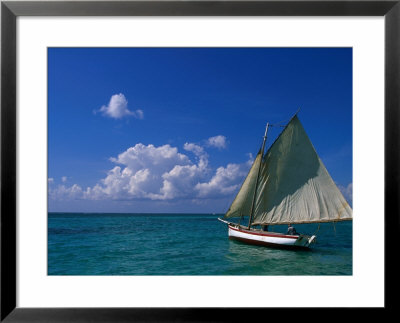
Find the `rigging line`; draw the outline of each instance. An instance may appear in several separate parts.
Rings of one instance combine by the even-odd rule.
[[[286,125],[290,120],[290,118],[283,120],[279,122],[272,124],[270,124],[270,126],[275,127],[285,127]]]
[[[283,124],[287,124],[290,120],[292,118],[285,118],[285,119],[274,124],[275,125]]]
[[[329,227],[323,225],[321,229],[321,224],[324,224],[322,223],[318,223],[318,227],[315,233],[314,232],[314,236],[318,231],[320,234],[320,235],[325,234],[327,231],[328,233]]]
[[[334,230],[335,236],[336,238],[336,232],[335,221],[333,221],[332,223]]]
[[[270,126],[284,127],[289,123],[291,119],[299,113],[300,109],[299,107],[295,114],[291,117],[287,119],[285,119],[281,121],[271,125]]]
[[[318,226],[316,230],[313,235],[315,235],[319,232],[321,224],[322,223],[318,223]]]

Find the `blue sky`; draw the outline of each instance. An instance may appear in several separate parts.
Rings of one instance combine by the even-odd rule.
[[[300,108],[299,117],[315,148],[332,177],[351,204],[352,189],[352,48],[48,48],[48,145],[49,211],[68,212],[163,212],[224,213],[238,190],[261,143],[266,123],[285,123]],[[281,128],[270,128],[267,148],[280,132]]]

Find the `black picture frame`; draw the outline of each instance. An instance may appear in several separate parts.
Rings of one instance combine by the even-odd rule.
[[[36,308],[16,308],[17,293],[16,288],[16,165],[17,161],[16,152],[16,20],[18,16],[384,16],[385,23],[385,201],[385,306],[379,312],[393,309],[396,304],[393,288],[398,285],[399,279],[395,271],[395,260],[398,252],[394,238],[399,235],[399,151],[400,65],[400,0],[360,1],[334,1],[330,0],[306,1],[282,1],[272,0],[250,1],[192,1],[64,1],[1,1],[1,282],[1,321],[8,322],[129,322],[202,322],[238,321],[244,312],[255,320],[261,317],[265,318],[265,309],[199,308]],[[285,317],[288,309],[275,309],[281,318]],[[338,315],[331,309],[329,315]]]

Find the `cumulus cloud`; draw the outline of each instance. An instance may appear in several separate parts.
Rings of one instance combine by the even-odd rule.
[[[205,155],[205,153],[203,147],[200,146],[193,143],[185,143],[183,148],[187,151],[190,151],[194,153],[197,157],[201,157]]]
[[[248,162],[241,164],[228,164],[226,167],[222,166],[214,170],[210,168],[207,154],[202,146],[192,143],[184,143],[183,150],[194,154],[191,160],[190,155],[179,152],[177,147],[173,147],[169,145],[156,146],[139,143],[116,156],[109,159],[114,163],[114,167],[108,171],[106,177],[102,179],[95,185],[84,190],[76,184],[70,187],[62,185],[49,190],[49,196],[54,199],[79,199],[100,200],[104,199],[125,200],[143,199],[169,201],[180,199],[190,199],[194,201],[204,199],[215,198],[232,195],[238,189],[250,166]]]
[[[215,147],[221,149],[222,149],[226,148],[227,144],[226,137],[222,135],[217,135],[219,136],[216,136],[208,138],[207,143],[207,145],[211,147]]]
[[[194,185],[207,173],[207,157],[201,147],[194,144],[186,143],[184,149],[192,152],[200,158],[196,164],[186,155],[178,152],[178,148],[165,145],[157,147],[153,145],[144,145],[140,143],[120,154],[115,158],[111,158],[112,162],[122,165],[113,168],[97,187],[86,190],[86,198],[94,198],[94,199],[107,197],[121,199],[128,199],[135,198],[139,199],[164,200],[169,200],[189,195],[193,190]]]
[[[144,114],[143,110],[139,109],[138,109],[134,112],[134,116],[138,119],[142,119],[144,118]]]
[[[138,119],[143,119],[144,115],[143,111],[139,109],[135,111],[128,110],[128,102],[125,96],[121,93],[112,95],[112,96],[108,104],[101,107],[99,111],[105,116],[110,117],[116,119],[120,119],[127,116],[132,116]]]
[[[176,167],[188,165],[192,163],[186,155],[179,153],[177,148],[169,145],[165,145],[157,147],[153,145],[146,145],[139,143],[123,152],[116,158],[110,158],[112,162],[122,166],[116,166],[108,172],[107,176],[92,188],[88,188],[84,193],[85,199],[102,199],[106,198],[113,199],[167,199],[175,195],[170,193],[167,188],[163,188],[163,176]]]
[[[162,146],[156,147],[152,144],[146,145],[139,143],[120,154],[119,154],[117,158],[111,158],[110,160],[118,164],[124,165],[135,174],[139,170],[150,166],[153,170],[157,170],[157,173],[163,173],[177,165],[185,165],[190,164],[190,159],[185,155],[178,152],[178,148],[172,147],[168,144]]]
[[[65,176],[64,175],[61,179],[64,184],[67,180],[67,177]]]
[[[165,173],[162,175],[163,181],[163,185],[160,191],[160,194],[152,196],[152,198],[165,200],[166,199],[172,199],[180,197],[191,198],[195,197],[193,190],[196,184],[207,176],[208,172],[208,160],[206,154],[198,155],[199,159],[197,164],[181,165],[177,165],[173,167],[170,171]],[[195,149],[196,153],[199,153],[197,149]]]
[[[198,193],[198,197],[217,197],[224,196],[232,194],[239,189],[241,182],[238,182],[238,178],[242,178],[246,175],[248,171],[248,167],[244,164],[241,165],[237,164],[229,164],[225,167],[219,167],[216,171],[215,175],[207,182],[200,183],[196,184],[195,189]]]
[[[353,196],[353,185],[354,184],[350,183],[346,186],[338,185],[339,190],[340,190],[345,198],[349,204],[352,204]]]
[[[51,189],[49,189],[49,196],[51,199],[58,200],[67,200],[80,199],[83,197],[83,193],[82,189],[79,185],[75,184],[70,187],[67,187],[63,185],[59,185],[55,188]]]

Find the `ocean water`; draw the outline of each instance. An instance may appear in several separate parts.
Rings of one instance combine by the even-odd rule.
[[[55,275],[352,275],[352,221],[322,224],[317,234],[317,243],[311,251],[302,251],[284,250],[248,245],[228,239],[227,225],[216,220],[222,215],[200,214],[92,214],[70,213],[48,213],[48,275]],[[318,224],[295,225],[298,232],[312,234],[317,230]],[[286,226],[271,226],[270,231],[285,232]]]

